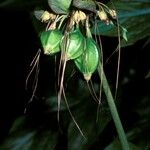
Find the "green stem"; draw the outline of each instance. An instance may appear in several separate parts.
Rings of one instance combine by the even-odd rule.
[[[107,100],[111,113],[113,120],[115,124],[118,135],[121,143],[122,147],[123,150],[130,150],[129,146],[124,130],[120,119],[119,116],[114,100],[114,99],[111,92],[109,85],[104,72],[103,73],[102,85],[107,99]],[[98,69],[99,76],[100,74],[101,76],[101,71],[104,71],[100,69],[102,68],[101,65]]]
[[[103,68],[101,64],[101,62],[99,62],[98,72],[100,77],[101,77],[101,71],[103,72],[102,81],[102,86],[104,90],[107,100],[110,110],[113,120],[115,124],[118,135],[121,143],[122,147],[123,150],[130,150],[128,142],[123,128],[118,112],[115,104],[114,99],[111,92],[109,85],[104,72],[102,69]],[[86,31],[87,37],[92,37],[89,27],[89,16],[87,16],[86,23]]]

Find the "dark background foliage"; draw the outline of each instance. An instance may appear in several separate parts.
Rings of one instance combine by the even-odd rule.
[[[103,114],[108,120],[103,120],[106,124],[102,130],[97,129],[100,134],[88,145],[78,142],[76,138],[80,133],[77,131],[72,131],[73,126],[69,124],[70,120],[69,117],[63,112],[62,118],[64,117],[67,121],[62,121],[61,125],[63,129],[63,133],[58,133],[59,128],[56,119],[56,105],[49,100],[45,100],[45,97],[51,96],[51,100],[55,93],[55,82],[54,69],[55,65],[52,57],[52,61],[46,56],[41,55],[41,68],[39,78],[39,83],[37,91],[37,96],[28,107],[28,111],[26,115],[27,119],[23,119],[18,123],[23,128],[15,128],[14,121],[19,117],[23,116],[26,105],[31,96],[32,89],[30,87],[28,91],[25,90],[25,81],[30,69],[30,64],[39,47],[39,39],[32,23],[32,19],[28,11],[1,9],[0,14],[1,64],[1,88],[0,111],[0,142],[1,146],[10,144],[14,142],[15,144],[15,139],[22,138],[23,130],[27,135],[31,131],[36,131],[33,145],[28,149],[35,149],[38,142],[46,140],[46,137],[49,137],[48,141],[54,141],[49,145],[56,145],[56,149],[67,149],[67,144],[70,138],[71,140],[68,145],[70,150],[76,149],[76,145],[81,147],[81,149],[103,149],[113,141],[117,135],[113,123],[108,116],[110,115],[107,109],[101,110],[107,112]],[[148,41],[150,37],[146,36],[129,46],[122,48],[119,87],[119,93],[118,100],[119,98],[118,110],[125,130],[128,134],[130,141],[142,148],[149,147],[150,138],[148,134],[150,131],[150,91],[149,93],[150,86],[149,79],[147,76],[150,67],[149,54],[149,45]],[[72,95],[68,96],[74,100],[77,100],[77,104],[70,102],[73,106],[73,111],[82,125],[83,131],[85,126],[88,135],[92,137],[94,128],[90,126],[90,115],[89,111],[95,108],[93,102],[89,103],[90,99],[85,98],[89,96],[81,75],[78,72],[72,80],[67,85],[74,83],[81,82],[81,84],[74,84],[75,86],[70,88],[69,90]],[[114,89],[115,80],[116,74],[116,61],[117,55],[115,54],[105,66],[105,71],[113,91]],[[116,46],[117,38],[113,37],[107,37],[103,36],[102,41],[104,49],[104,58],[110,55]],[[94,82],[98,82],[96,73],[93,78]],[[83,95],[77,94],[83,91],[87,91]],[[7,149],[9,148],[5,146],[0,149]],[[105,103],[101,106],[107,108]],[[75,136],[70,133],[75,132]],[[85,124],[89,123],[89,126],[84,125]],[[46,141],[43,145],[46,147]],[[44,149],[41,143],[41,149]],[[10,136],[11,130],[13,134]],[[26,145],[28,141],[25,143],[21,143]]]

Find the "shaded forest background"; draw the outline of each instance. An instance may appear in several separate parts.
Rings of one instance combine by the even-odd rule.
[[[15,119],[23,115],[24,115],[24,110],[28,101],[30,98],[32,90],[30,88],[27,92],[25,89],[25,81],[28,74],[30,70],[30,64],[37,51],[39,47],[39,39],[32,23],[32,19],[29,13],[25,11],[10,11],[0,10],[0,32],[1,70],[1,82],[0,115],[0,143],[2,144],[7,137]],[[121,60],[120,75],[120,84],[121,90],[119,94],[121,101],[119,105],[119,113],[124,127],[126,131],[129,131],[135,127],[137,122],[139,129],[141,124],[139,122],[143,123],[141,127],[143,131],[141,135],[146,141],[150,140],[148,134],[146,133],[150,133],[150,121],[147,114],[150,114],[150,100],[149,102],[150,94],[150,87],[149,78],[146,78],[150,66],[149,53],[149,42],[147,45],[146,43],[150,37],[147,37],[143,39],[138,41],[133,45],[122,48]],[[39,97],[47,93],[49,88],[51,90],[51,94],[55,90],[54,87],[54,69],[55,68],[49,67],[55,64],[52,62],[48,63],[48,57],[41,55],[41,69],[39,77],[39,83],[37,93]],[[103,138],[99,137],[101,140],[99,145],[99,141],[95,141],[91,148],[98,147],[103,148],[109,144],[113,140],[113,136],[109,137],[111,135],[116,135],[115,128],[111,120],[107,126],[107,131],[105,130],[103,134]],[[115,54],[107,65],[106,64],[105,70],[111,85],[115,83],[116,60],[117,56]],[[109,55],[116,46],[117,38],[103,36],[102,39],[104,50],[104,57]],[[35,99],[29,110],[29,114],[33,115],[37,119],[41,113],[45,109],[45,105],[40,105],[42,103]],[[144,122],[140,121],[143,119],[148,119],[146,126],[144,128]],[[132,142],[138,145],[135,137]],[[83,80],[80,74],[77,74],[80,80]],[[68,145],[63,144],[68,140],[64,140],[61,144],[65,146]],[[94,79],[96,83],[97,77],[95,74]],[[142,141],[138,134],[137,137],[140,141]],[[51,72],[46,70],[51,68]],[[66,135],[61,135],[61,137],[66,137]]]

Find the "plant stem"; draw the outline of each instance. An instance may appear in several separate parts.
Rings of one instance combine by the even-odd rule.
[[[107,100],[111,113],[112,117],[116,127],[118,134],[122,147],[123,150],[130,150],[128,142],[123,128],[118,112],[115,104],[114,99],[111,92],[108,82],[105,75],[104,70],[102,70],[103,68],[101,64],[101,62],[99,62],[98,72],[100,77],[101,77],[101,70],[103,74],[102,77],[102,86],[104,90]],[[88,38],[92,37],[89,27],[89,16],[87,16],[86,23],[86,33]]]
[[[115,124],[118,135],[121,143],[122,147],[123,150],[130,150],[129,146],[124,130],[120,119],[119,116],[114,100],[114,99],[111,92],[109,85],[104,72],[105,71],[101,70],[102,68],[100,63],[100,67],[98,67],[98,72],[101,77],[101,71],[103,71],[103,76],[102,83],[103,89],[105,93],[107,100],[110,110],[113,120]]]

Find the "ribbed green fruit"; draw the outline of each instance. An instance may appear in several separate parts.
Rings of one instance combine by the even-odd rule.
[[[87,38],[86,41],[86,46],[84,51],[82,55],[76,59],[74,61],[78,69],[83,73],[85,80],[89,81],[90,80],[92,75],[97,68],[97,67],[99,60],[99,56],[98,49],[95,42],[92,38]]]
[[[61,32],[60,31],[56,29],[57,30],[50,30],[42,32],[40,37],[42,45],[44,50],[44,54],[47,54],[48,55],[56,53],[60,51],[60,42],[63,36]]]
[[[66,42],[67,43],[65,47],[65,54],[66,60],[74,59],[80,56],[83,52],[85,45],[85,40],[82,34],[79,29],[78,27],[77,29],[71,32],[67,35]],[[62,49],[64,47],[65,39],[65,37],[62,41],[61,45]]]

